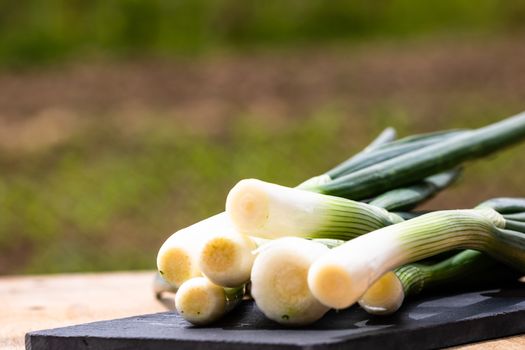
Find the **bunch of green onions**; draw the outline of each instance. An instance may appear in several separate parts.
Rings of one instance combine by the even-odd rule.
[[[186,283],[204,274],[211,283],[206,284],[200,283],[199,289],[214,289],[213,285],[219,285],[224,287],[237,288],[243,285],[249,280],[255,256],[253,250],[268,240],[242,234],[233,229],[230,220],[226,217],[225,213],[221,213],[177,232],[168,238],[159,251],[157,262],[159,269],[159,273],[173,289],[181,288],[183,294],[196,288],[182,288]],[[458,176],[458,171],[445,174],[446,181],[438,184],[426,180],[420,184],[425,188],[425,194],[414,196],[415,192],[409,187],[401,205],[406,205],[406,200],[419,203],[429,198],[451,182]],[[364,150],[351,160],[360,156],[362,161],[370,161],[362,155],[370,152],[381,145],[390,141],[394,135],[393,131],[390,127],[382,133]],[[443,139],[447,133],[440,133],[423,135],[411,138],[418,144],[424,142],[428,144],[432,140]],[[203,323],[204,318],[211,322],[213,318],[205,317],[208,313],[204,310],[200,313],[202,321],[198,321],[195,317],[184,316],[193,323]],[[328,174],[306,181],[310,185],[314,182],[327,181]],[[182,312],[184,306],[177,306],[182,315],[189,315]],[[396,147],[404,141],[400,140],[395,142]],[[395,201],[389,201],[392,207],[396,206]]]
[[[157,260],[160,275],[174,288],[179,288],[175,305],[184,318],[195,324],[205,324],[215,320],[238,304],[247,285],[251,280],[251,294],[265,315],[282,324],[299,325],[314,322],[331,308],[345,308],[357,301],[369,312],[388,313],[399,308],[405,295],[414,294],[429,286],[445,284],[469,270],[475,263],[457,264],[458,261],[490,261],[494,258],[525,272],[524,214],[514,207],[519,201],[501,203],[493,200],[471,210],[442,211],[427,214],[405,221],[414,214],[393,212],[397,210],[410,210],[452,183],[460,173],[463,162],[492,153],[525,137],[525,112],[497,123],[475,130],[458,130],[418,135],[394,141],[395,133],[388,128],[366,149],[324,174],[306,181],[294,189],[253,179],[242,180],[228,194],[225,212],[179,231],[170,237],[160,249]],[[458,248],[473,249],[433,265],[412,263]]]
[[[184,229],[171,236],[163,245],[159,251],[158,260],[159,272],[173,289],[181,288],[186,295],[193,288],[182,288],[186,281],[190,281],[202,275],[206,276],[211,283],[204,285],[200,283],[200,289],[206,288],[211,290],[213,285],[218,285],[228,288],[237,288],[249,281],[255,257],[254,249],[269,241],[257,237],[245,235],[233,229],[231,223],[226,216],[222,213]],[[415,205],[426,200],[454,181],[460,173],[456,170],[425,179],[415,185],[382,194],[380,198],[389,209],[405,207],[409,205]],[[368,154],[375,158],[374,150],[386,143],[391,143],[394,150],[405,143],[402,149],[406,150],[408,145],[413,148],[412,141],[416,145],[427,144],[443,139],[448,135],[458,134],[456,131],[422,135],[401,140],[390,142],[394,134],[390,127],[382,133],[363,151],[349,160],[358,159],[369,162],[369,158],[363,155]],[[398,221],[398,217],[380,209],[362,204],[362,206],[376,212],[380,218],[391,217]],[[201,309],[201,321],[185,316],[191,323],[201,324],[209,322],[214,318],[204,317],[209,313]],[[328,174],[306,181],[309,186],[313,182],[327,181]],[[370,228],[358,227],[357,234],[366,233]],[[376,227],[381,227],[392,222],[387,220]],[[189,315],[182,312],[184,306],[177,306],[182,315]],[[345,161],[354,165],[359,163]],[[208,305],[203,301],[200,305]],[[396,198],[400,199],[397,203]]]

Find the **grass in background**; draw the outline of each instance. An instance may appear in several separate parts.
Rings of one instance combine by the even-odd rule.
[[[524,29],[525,5],[520,1],[479,0],[474,3],[469,0],[444,0],[429,3],[415,0],[359,1],[268,1],[257,3],[229,0],[168,0],[80,1],[46,0],[8,1],[0,1],[0,64],[23,65],[50,62],[72,57],[81,58],[87,55],[127,56],[132,55],[189,55],[214,51],[234,51],[258,48],[287,48],[301,46],[314,46],[380,38],[405,38],[431,34],[498,33]]]

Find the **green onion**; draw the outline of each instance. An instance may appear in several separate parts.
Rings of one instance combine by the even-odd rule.
[[[340,177],[332,181],[308,189],[325,194],[336,195],[357,200],[367,198],[389,190],[415,182],[425,177],[453,168],[465,161],[481,157],[522,140],[525,136],[525,112],[515,116],[479,129],[465,132],[445,140],[395,157]]]
[[[512,281],[517,281],[522,274],[513,270],[484,254],[474,250],[464,250],[447,259],[434,264],[426,264],[420,263],[408,264],[398,268],[393,272],[388,272],[372,285],[359,300],[359,304],[368,312],[374,314],[390,314],[398,310],[407,296],[416,295],[424,291],[441,288],[445,288],[449,291],[454,289],[465,287],[473,288],[479,286],[494,285]]]
[[[196,325],[206,325],[218,319],[233,309],[242,299],[244,295],[244,288],[242,287],[229,289],[218,286],[212,283],[204,277],[195,277],[184,282],[176,293],[175,300],[175,306],[180,315],[186,320]]]
[[[461,172],[461,169],[455,169],[428,177],[413,185],[388,191],[383,194],[378,196],[368,203],[390,211],[395,210],[409,210],[420,204],[428,199],[432,198],[436,193],[449,186],[457,179]]]
[[[396,136],[396,132],[394,128],[389,127],[384,130],[367,146],[364,149],[327,172],[321,175],[310,178],[297,186],[297,188],[303,188],[307,189],[311,187],[315,187],[324,184],[341,175],[347,174],[350,172],[349,167],[353,167],[355,162],[359,160],[361,162],[369,162],[374,163],[374,161],[370,161],[371,156],[370,153],[380,147],[393,141]],[[378,159],[374,157],[376,163]]]
[[[251,294],[260,310],[270,319],[285,325],[301,325],[311,323],[322,317],[329,309],[315,299],[308,288],[307,275],[310,265],[319,257],[329,251],[327,247],[319,242],[293,237],[285,237],[271,242],[263,246],[257,256],[254,263],[251,276]]]
[[[481,251],[521,271],[525,271],[525,233],[505,229],[505,218],[491,208],[478,208],[480,209],[440,211],[423,215],[413,219],[383,228],[352,240],[332,250],[313,264],[308,274],[308,283],[312,292],[323,304],[335,308],[346,308],[358,300],[372,284],[389,271],[409,263],[418,261],[443,252],[455,249],[472,249]]]
[[[468,133],[464,130],[448,130],[437,132],[410,136],[394,141],[381,144],[377,144],[373,143],[362,152],[340,164],[326,173],[330,178],[335,179],[348,174],[365,168],[370,166],[393,158],[419,149],[431,145],[436,144],[460,135]]]
[[[176,232],[167,239],[161,247],[157,256],[157,267],[160,274],[168,283],[176,288],[180,287],[184,282],[191,278],[201,276],[201,271],[198,265],[198,259],[204,243],[207,237],[212,237],[216,232],[234,234],[234,229],[225,213],[221,213]]]
[[[399,216],[377,207],[363,203],[337,197],[324,195],[269,183],[254,179],[247,179],[241,181],[231,189],[227,197],[226,204],[226,211],[238,231],[250,235],[269,239],[285,236],[294,236],[306,238],[333,238],[347,240],[354,238],[360,235],[402,220]]]
[[[508,214],[504,215],[506,219],[513,220],[520,222],[525,222],[525,213],[517,213],[513,214]]]
[[[248,282],[251,272],[255,257],[255,249],[267,241],[236,232],[229,232],[227,233],[220,233],[204,241],[198,259],[198,263],[201,271],[210,281],[221,286],[228,287],[235,287]]]
[[[396,269],[395,274],[391,272],[384,275],[369,288],[358,302],[367,312],[374,314],[390,314],[396,311],[401,305],[406,296],[418,294],[425,290],[437,288],[444,286],[448,288],[458,286],[476,286],[481,284],[497,282],[506,282],[518,279],[519,274],[486,255],[474,250],[465,250],[436,263],[427,264],[421,263],[409,264]],[[525,200],[518,198],[496,198],[481,203],[478,208],[488,207],[496,210],[500,213],[513,212],[520,210],[525,210]],[[519,218],[522,213],[504,214],[505,222],[505,228],[511,229],[512,219]]]
[[[506,217],[509,215],[523,216],[525,212],[525,199],[521,198],[516,198],[501,197],[497,198],[491,199],[480,204],[479,207],[486,207],[491,208],[502,214]],[[512,216],[508,218],[513,219]],[[518,218],[517,221],[521,221]]]

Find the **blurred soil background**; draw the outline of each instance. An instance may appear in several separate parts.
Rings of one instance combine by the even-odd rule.
[[[518,1],[455,1],[425,2],[406,0],[341,2],[303,1],[253,3],[233,1],[83,1],[35,0],[20,2],[0,1],[0,274],[39,273],[153,268],[158,248],[169,233],[222,210],[226,193],[240,178],[255,177],[291,186],[321,173],[358,151],[386,126],[395,126],[400,136],[446,128],[478,127],[525,110],[525,4]],[[424,208],[470,207],[484,199],[496,196],[525,196],[525,143],[483,161],[472,163],[455,186],[426,204]]]

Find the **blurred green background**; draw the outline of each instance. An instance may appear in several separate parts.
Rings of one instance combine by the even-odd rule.
[[[520,1],[418,1],[414,0],[350,1],[270,1],[255,3],[228,0],[160,1],[131,0],[113,1],[30,0],[22,2],[0,1],[0,274],[7,274],[154,268],[155,253],[169,233],[222,210],[229,187],[242,178],[251,176],[291,186],[324,171],[360,149],[386,126],[395,126],[400,135],[457,127],[477,127],[525,110],[525,3]],[[426,208],[469,207],[486,198],[496,196],[525,196],[523,181],[525,144],[469,166],[460,182],[427,204]]]

